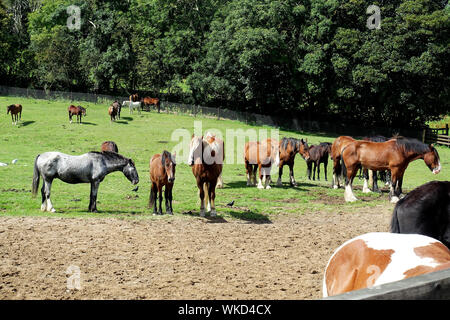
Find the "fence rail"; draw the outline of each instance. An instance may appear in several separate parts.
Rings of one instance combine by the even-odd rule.
[[[388,137],[398,134],[419,139],[423,138],[421,130],[410,128],[367,127],[360,124],[353,125],[348,123],[317,121],[312,121],[294,117],[285,117],[261,115],[248,112],[236,111],[219,107],[215,108],[165,101],[161,101],[161,111],[165,112],[187,114],[195,117],[200,116],[234,120],[253,125],[262,126],[266,125],[283,129],[288,131],[305,132],[321,134],[328,136],[331,132],[337,135],[350,135],[356,138],[373,135],[383,135]],[[40,99],[64,99],[79,102],[83,101],[97,103],[110,103],[116,100],[122,101],[130,99],[125,97],[87,93],[42,90],[21,88],[4,86],[0,86],[0,95],[7,96],[16,96]]]
[[[424,129],[422,141],[429,144],[434,143],[447,146],[450,147],[449,125],[447,123],[446,127],[442,128],[428,128]],[[442,134],[439,133],[442,132]]]

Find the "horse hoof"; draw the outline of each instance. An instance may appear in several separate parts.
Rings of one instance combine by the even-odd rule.
[[[217,214],[215,210],[212,210],[210,214],[211,217],[216,217]]]
[[[335,186],[334,184],[333,189],[339,189],[339,188],[336,184]]]
[[[390,202],[394,204],[396,204],[400,199],[398,197],[394,196],[395,197],[392,197]]]
[[[48,212],[55,213],[57,211],[53,208]]]
[[[271,186],[269,184],[268,187],[267,185],[265,189],[271,189]]]
[[[205,211],[203,210],[204,211],[200,211],[200,215],[201,217],[205,217]]]

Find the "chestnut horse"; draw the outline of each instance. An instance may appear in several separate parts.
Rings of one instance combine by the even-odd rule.
[[[162,215],[162,190],[165,185],[164,197],[165,201],[166,213],[173,215],[172,200],[172,191],[175,179],[176,157],[175,152],[173,155],[167,151],[163,151],[163,153],[154,155],[150,161],[150,173],[151,187],[149,201],[149,207],[154,208],[153,215]],[[159,192],[159,210],[157,211],[156,199]]]
[[[110,117],[110,121],[113,122],[111,121],[116,121],[116,119],[118,115],[118,109],[116,109],[112,104],[108,109],[108,113]]]
[[[12,124],[14,125],[17,125],[17,123],[20,119],[21,121],[22,105],[20,104],[12,104],[14,105],[7,106],[7,113],[8,115],[11,111]]]
[[[118,153],[118,148],[116,143],[112,141],[104,141],[101,146],[101,150],[102,152],[107,151],[114,152]]]
[[[271,177],[271,168],[274,163],[277,167],[280,162],[279,141],[270,138],[260,142],[246,142],[244,149],[244,158],[247,177],[247,186],[256,185],[256,169],[258,166],[259,174],[259,178],[257,188],[260,189],[270,189]]]
[[[150,111],[150,107],[148,106],[155,105],[158,109],[158,113],[160,113],[160,101],[158,98],[144,97],[141,102],[143,103],[146,108],[148,108],[148,111]]]
[[[207,193],[207,209],[212,217],[216,216],[215,201],[215,191],[218,180],[222,172],[224,156],[224,145],[223,141],[216,138],[212,133],[207,133],[203,139],[203,137],[193,136],[190,145],[190,150],[188,163],[192,168],[193,175],[196,179],[198,189],[201,202],[200,209],[200,216],[205,217],[205,196]]]
[[[289,168],[290,184],[292,186],[298,186],[294,178],[294,174],[293,170],[295,157],[298,152],[301,155],[303,159],[308,160],[309,158],[309,150],[307,140],[291,138],[284,138],[280,141],[279,154],[280,161],[279,166],[279,177],[277,181],[277,186],[282,186],[282,182],[283,166],[288,164]]]
[[[330,156],[333,161],[333,175],[332,188],[337,189],[340,187],[340,183],[339,179],[342,174],[341,157],[342,152],[345,147],[350,143],[356,141],[356,140],[349,136],[341,136],[336,138],[331,147],[331,152]]]
[[[68,109],[70,123],[72,123],[72,116],[75,115],[77,116],[77,123],[79,122],[81,125],[82,121],[82,116],[86,116],[86,109],[80,106],[78,106],[70,105]]]
[[[352,184],[359,166],[376,171],[381,170],[391,170],[392,182],[389,198],[392,203],[396,203],[402,196],[402,186],[403,176],[406,169],[410,162],[422,158],[433,174],[439,174],[441,167],[438,151],[431,145],[427,145],[415,139],[402,137],[397,137],[386,142],[355,141],[351,143],[343,150],[342,155],[344,174],[346,176],[344,197],[346,201],[355,201],[357,200],[353,193]]]

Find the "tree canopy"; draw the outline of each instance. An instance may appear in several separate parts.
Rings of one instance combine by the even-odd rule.
[[[176,0],[86,0],[10,0],[0,3],[0,80],[2,84],[51,89],[117,94],[127,94],[138,91],[162,97],[166,95],[184,102],[257,113],[362,122],[368,126],[419,126],[450,112],[449,101],[450,8],[447,1],[439,0]],[[380,7],[380,28],[368,28],[367,21],[370,16],[367,9],[371,4]],[[80,29],[68,28],[69,8],[72,4],[80,8]]]

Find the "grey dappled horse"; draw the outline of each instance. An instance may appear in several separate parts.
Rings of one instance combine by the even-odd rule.
[[[78,156],[73,156],[58,152],[48,152],[38,155],[35,160],[32,188],[32,193],[34,197],[38,191],[40,177],[42,174],[43,184],[41,191],[42,197],[41,211],[46,211],[55,212],[50,199],[50,192],[53,179],[57,178],[69,184],[87,183],[91,184],[89,212],[97,212],[96,203],[99,185],[109,173],[117,171],[122,171],[129,181],[136,185],[139,181],[138,174],[134,163],[132,160],[114,152],[105,151],[103,152],[91,152]]]

